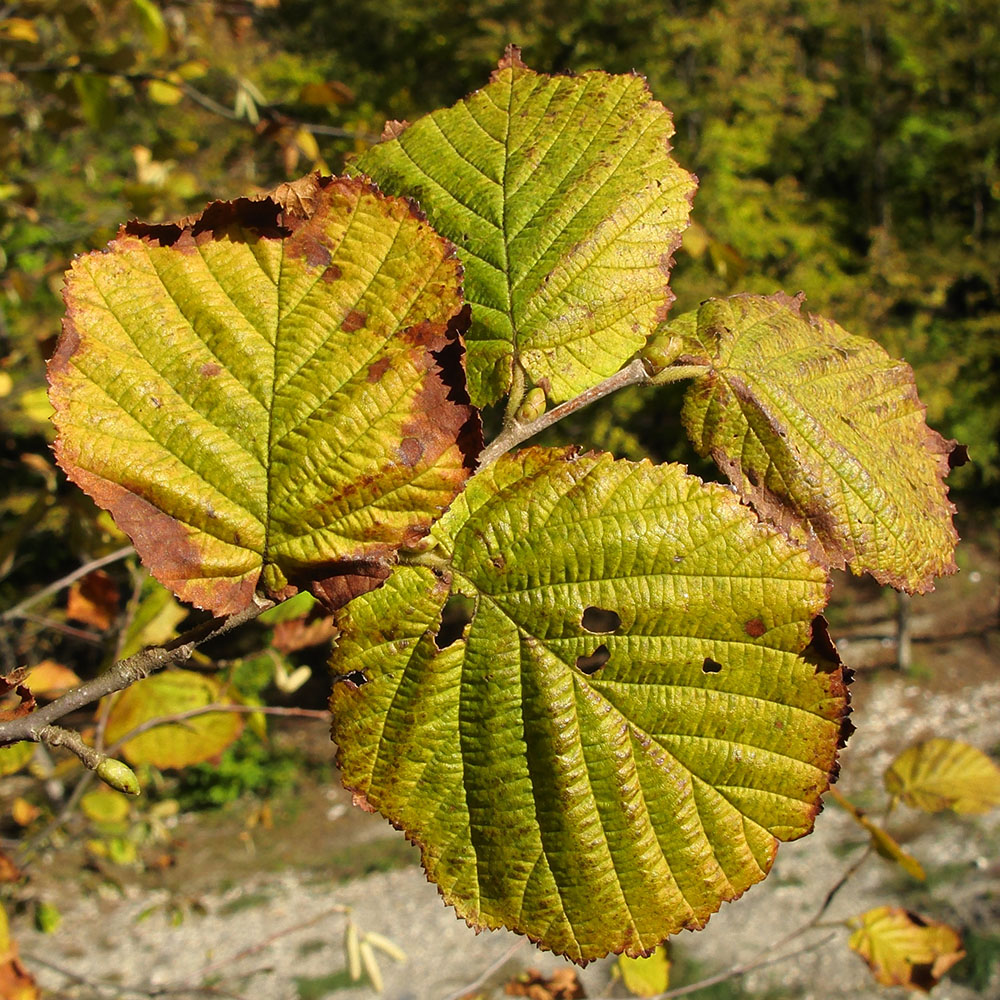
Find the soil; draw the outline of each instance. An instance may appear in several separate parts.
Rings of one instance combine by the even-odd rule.
[[[352,984],[343,942],[347,922],[389,938],[407,954],[401,962],[376,950],[387,1000],[436,1000],[502,996],[502,984],[529,967],[548,973],[567,964],[504,932],[475,934],[453,915],[423,876],[417,852],[380,818],[359,811],[331,776],[275,798],[267,807],[242,801],[222,810],[177,817],[166,841],[148,850],[144,868],[86,864],[78,841],[50,850],[37,862],[25,898],[57,902],[62,920],[51,934],[34,930],[26,912],[15,918],[13,929],[29,967],[52,998],[239,997],[269,1000],[354,1000],[375,995],[368,977]],[[935,593],[913,600],[914,656],[909,673],[895,672],[895,597],[872,583],[841,577],[829,618],[844,659],[857,673],[852,692],[856,732],[843,754],[839,790],[858,805],[875,811],[884,800],[881,773],[899,751],[918,740],[945,735],[1000,755],[1000,642],[996,548],[962,550],[962,573],[942,582]],[[900,807],[888,828],[928,872],[922,884],[878,857],[868,862],[838,895],[827,916],[834,923],[881,904],[904,906],[963,928],[970,956],[935,991],[936,1000],[1000,999],[1000,809],[984,816],[925,815]],[[672,940],[675,986],[749,960],[809,917],[866,840],[845,811],[828,804],[810,837],[782,847],[770,878],[712,918],[706,930]],[[808,950],[696,995],[769,1000],[840,1000],[894,995],[875,985],[865,965],[846,948],[847,931],[840,925],[813,931],[785,951]],[[298,744],[320,761],[332,757],[324,725],[283,729],[277,739]],[[589,997],[623,995],[611,979],[615,961],[605,959],[579,973]]]

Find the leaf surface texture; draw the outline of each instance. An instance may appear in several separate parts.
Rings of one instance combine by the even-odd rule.
[[[69,476],[117,518],[156,577],[183,599],[223,615],[247,606],[258,586],[277,598],[293,592],[290,581],[325,579],[330,603],[339,603],[384,577],[396,547],[421,538],[464,482],[476,447],[477,426],[467,402],[459,341],[460,269],[450,244],[438,237],[409,203],[385,197],[360,181],[312,176],[279,189],[267,198],[213,204],[200,217],[169,225],[129,224],[105,252],[79,257],[68,276],[66,325],[50,370],[51,396],[56,409],[58,460]]]
[[[641,955],[682,927],[700,927],[720,904],[766,876],[778,841],[809,832],[833,767],[847,703],[840,669],[808,653],[813,617],[825,603],[826,574],[801,550],[755,518],[730,492],[688,476],[680,469],[535,448],[504,458],[475,477],[431,535],[450,560],[450,572],[409,565],[340,612],[332,709],[343,779],[362,803],[380,810],[422,848],[424,865],[446,899],[475,927],[508,926],[580,962],[615,951]],[[440,650],[434,639],[450,593],[472,598],[474,615],[460,638]],[[595,670],[589,658],[602,646],[606,656]]]
[[[954,571],[955,532],[944,480],[954,445],[927,427],[910,366],[891,358],[873,341],[851,335],[830,320],[801,314],[799,301],[780,294],[769,297],[741,295],[710,301],[668,325],[668,331],[683,337],[690,351],[682,360],[706,363],[711,368],[689,388],[682,417],[698,452],[711,456],[760,513],[810,547],[816,557],[832,567],[870,573],[881,582],[912,592],[932,590],[934,577]]]
[[[415,196],[435,227],[457,245],[465,268],[465,291],[474,313],[468,337],[470,393],[475,405],[491,404],[510,389],[512,364],[518,364],[556,402],[570,398],[613,373],[642,345],[675,296],[667,287],[673,252],[686,225],[696,181],[670,157],[671,114],[651,96],[641,76],[588,72],[576,77],[541,75],[526,68],[512,48],[487,86],[452,107],[434,112],[363,154],[353,165],[390,192]]]

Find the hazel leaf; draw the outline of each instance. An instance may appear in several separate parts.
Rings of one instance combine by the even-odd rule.
[[[313,176],[280,188],[263,198],[211,204],[200,216],[174,224],[125,226],[106,251],[77,258],[66,283],[67,319],[48,373],[58,435],[55,454],[69,477],[112,513],[156,578],[183,599],[221,615],[249,607],[257,588],[278,599],[309,583],[334,606],[383,579],[399,546],[420,540],[462,486],[479,447],[477,419],[467,404],[459,330],[463,325],[460,267],[450,244],[438,237],[410,203],[383,196],[361,181]]]
[[[945,973],[965,955],[959,933],[948,925],[930,920],[898,907],[880,906],[848,921],[853,932],[847,944],[868,963],[876,982],[888,986],[900,986],[923,992],[929,992]]]
[[[1000,768],[983,752],[963,742],[942,738],[937,738],[908,747],[894,760],[885,773],[885,785],[888,792],[912,807],[931,813],[950,809],[957,813],[974,814],[987,812],[1000,805]]]
[[[439,110],[404,128],[388,130],[383,142],[363,154],[350,168],[368,174],[386,191],[415,197],[435,227],[457,245],[465,270],[465,294],[472,307],[473,324],[467,336],[471,400],[478,406],[494,402],[509,390],[515,364],[555,402],[568,399],[614,373],[646,340],[675,297],[667,286],[673,257],[687,223],[696,180],[671,158],[669,140],[674,131],[670,113],[652,97],[643,77],[592,71],[576,76],[547,76],[528,69],[512,45],[487,85],[450,108]]]
[[[643,956],[675,930],[701,927],[719,906],[766,876],[779,841],[808,833],[833,772],[848,709],[844,679],[816,613],[826,604],[826,573],[779,532],[763,524],[724,487],[707,486],[678,467],[634,464],[597,455],[534,448],[503,458],[476,476],[431,533],[442,567],[400,566],[382,588],[360,597],[340,612],[331,706],[343,782],[367,808],[379,810],[421,847],[424,866],[446,900],[475,928],[508,927],[580,962],[614,952]],[[439,650],[436,639],[449,595],[471,598],[473,616],[459,638]]]
[[[890,358],[876,342],[849,334],[832,321],[802,314],[799,300],[780,294],[768,297],[744,295],[709,302],[670,323],[665,331],[687,342],[681,362],[707,364],[710,369],[690,386],[683,409],[684,424],[699,453],[711,456],[758,512],[807,546],[827,566],[871,573],[878,581],[912,593],[932,590],[934,577],[954,571],[955,528],[944,482],[955,445],[927,427],[910,366]]]

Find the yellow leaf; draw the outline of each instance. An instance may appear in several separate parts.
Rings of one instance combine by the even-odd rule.
[[[633,995],[641,997],[652,997],[664,992],[668,989],[671,962],[667,945],[659,945],[651,955],[645,958],[632,958],[621,954],[618,959],[618,968],[626,987]]]
[[[11,809],[11,814],[13,819],[19,826],[26,827],[40,814],[40,809],[23,798],[19,797],[14,800]]]
[[[183,98],[183,91],[174,84],[160,80],[150,80],[147,85],[147,93],[151,100],[162,105],[177,105]]]
[[[31,759],[34,753],[35,746],[33,742],[24,741],[7,747],[0,748],[0,777],[15,773],[27,764]]]
[[[99,788],[84,795],[80,802],[80,806],[85,815],[94,822],[99,823],[114,824],[123,822],[128,818],[131,807],[128,798],[122,793],[109,788]]]
[[[137,727],[153,720],[164,719],[211,705],[228,703],[229,699],[222,695],[219,683],[213,678],[186,670],[170,670],[142,680],[121,693],[115,700],[108,719],[106,738],[109,745],[115,744]],[[233,743],[242,731],[243,719],[236,713],[213,712],[155,726],[122,744],[122,753],[132,765],[147,763],[162,769],[180,768],[211,760]]]
[[[885,773],[885,785],[890,794],[912,807],[932,812],[950,809],[958,813],[984,813],[1000,804],[1000,768],[980,750],[962,742],[940,738],[912,746],[899,755]]]
[[[882,906],[851,919],[848,924],[854,931],[848,943],[869,965],[876,981],[884,985],[896,986],[928,992],[950,968],[965,955],[959,933],[947,925],[928,920],[902,908]]]
[[[37,43],[39,38],[35,24],[30,19],[12,17],[0,21],[0,38],[7,41],[21,41],[31,43]]]
[[[58,697],[79,684],[81,680],[72,669],[54,660],[46,659],[31,669],[25,683],[35,696],[51,699]]]

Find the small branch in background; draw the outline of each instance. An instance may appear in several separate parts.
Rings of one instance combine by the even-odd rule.
[[[331,713],[324,709],[308,709],[293,707],[240,705],[230,704],[212,704],[170,715],[154,718],[141,723],[120,738],[108,748],[108,753],[115,753],[126,743],[148,731],[165,725],[180,724],[203,715],[221,713],[251,714],[312,719],[329,722]]]
[[[56,620],[29,612],[22,612],[20,618],[25,621],[29,621],[43,628],[50,629],[72,638],[95,645],[100,645],[103,641],[103,636],[91,630],[77,628]]]
[[[0,622],[5,622],[19,618],[26,617],[26,611],[37,603],[69,586],[77,580],[100,568],[125,558],[134,552],[134,547],[128,545],[100,558],[94,559],[18,603],[0,614]]]
[[[65,716],[124,688],[168,666],[182,663],[189,659],[197,647],[210,640],[219,637],[252,620],[274,605],[274,601],[264,600],[223,619],[212,619],[190,630],[164,646],[145,649],[117,663],[104,673],[92,680],[79,685],[46,706],[22,717],[0,722],[0,746],[20,741],[47,742],[42,734],[51,725]]]

